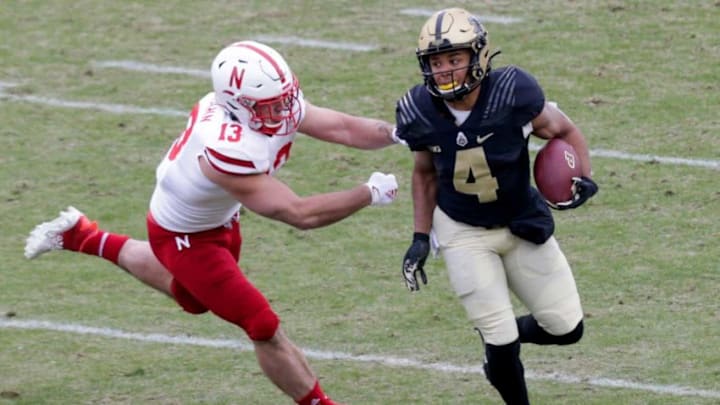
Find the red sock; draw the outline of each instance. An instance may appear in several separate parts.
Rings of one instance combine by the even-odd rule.
[[[319,381],[316,381],[311,391],[302,398],[296,401],[298,405],[339,405],[331,400],[323,391],[319,384]]]
[[[129,237],[125,235],[110,233],[103,230],[99,230],[96,223],[88,220],[84,215],[74,227],[63,233],[63,248],[69,250],[80,252],[92,255],[96,255],[106,259],[115,264],[118,264],[118,258],[120,250]]]

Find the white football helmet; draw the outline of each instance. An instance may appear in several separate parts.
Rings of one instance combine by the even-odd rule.
[[[236,120],[246,124],[251,128],[267,135],[285,135],[295,132],[299,124],[300,114],[300,106],[298,101],[299,87],[298,81],[281,55],[269,46],[253,41],[240,41],[232,44],[221,50],[212,63],[211,73],[216,102],[228,110]]]

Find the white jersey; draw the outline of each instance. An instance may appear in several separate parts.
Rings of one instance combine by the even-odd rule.
[[[156,170],[156,184],[150,203],[150,211],[155,221],[165,229],[176,232],[197,232],[212,229],[227,223],[240,210],[241,204],[233,196],[204,176],[200,169],[198,160],[201,155],[218,171],[236,175],[263,173],[272,174],[287,162],[296,131],[290,131],[289,135],[269,136],[251,129],[246,124],[235,121],[225,109],[215,103],[215,94],[211,92],[201,99],[192,110],[186,129],[174,143]],[[304,118],[305,106],[303,96],[299,94],[300,119]]]

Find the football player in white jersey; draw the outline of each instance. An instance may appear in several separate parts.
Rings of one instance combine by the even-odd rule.
[[[362,149],[376,149],[397,143],[393,125],[383,121],[350,115],[313,105],[304,100],[298,81],[281,55],[268,46],[252,41],[240,41],[221,50],[212,63],[211,72],[214,91],[203,97],[192,110],[185,131],[177,138],[156,170],[156,183],[147,217],[149,241],[142,241],[102,230],[77,209],[70,207],[54,220],[38,225],[26,240],[25,256],[30,259],[51,250],[62,249],[100,256],[118,265],[146,284],[170,296],[187,312],[197,314],[209,311],[244,330],[253,343],[259,364],[266,376],[287,395],[300,404],[334,404],[323,392],[304,355],[283,333],[278,317],[264,296],[245,276],[238,265],[241,242],[238,212],[242,206],[265,217],[284,222],[300,229],[310,229],[332,224],[370,205],[381,206],[389,204],[396,198],[397,184],[394,175],[374,172],[367,182],[347,190],[301,197],[272,175],[288,161],[298,131],[325,141]]]

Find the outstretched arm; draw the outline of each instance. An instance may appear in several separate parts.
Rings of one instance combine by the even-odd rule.
[[[344,145],[360,149],[376,149],[391,145],[398,142],[394,136],[394,125],[381,120],[351,115],[334,110],[313,105],[306,101],[306,113],[299,127],[299,131],[312,137],[325,141]]]
[[[329,225],[345,218],[369,205],[387,205],[395,199],[397,184],[394,175],[373,174],[368,182],[346,190],[300,197],[284,183],[273,177],[263,173],[244,175],[225,174],[215,170],[202,156],[198,162],[204,175],[231,194],[248,209],[263,216],[286,223],[300,229],[310,229]]]

